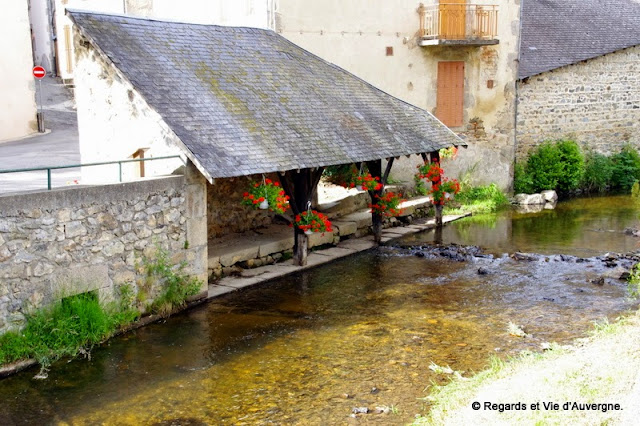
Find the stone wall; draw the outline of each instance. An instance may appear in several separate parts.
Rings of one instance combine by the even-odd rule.
[[[243,194],[247,189],[251,181],[262,181],[262,175],[253,175],[246,177],[216,179],[212,185],[207,185],[207,234],[209,238],[217,238],[232,233],[239,233],[266,226],[273,223],[275,214],[269,211],[253,209],[241,204],[243,198]],[[277,176],[275,174],[266,176],[277,182]]]
[[[84,292],[97,290],[101,301],[111,300],[117,292],[118,286],[129,283],[137,291],[138,268],[143,257],[152,257],[158,246],[168,250],[174,263],[186,261],[188,265],[186,272],[204,281],[202,291],[206,291],[207,253],[206,226],[206,198],[205,180],[189,165],[185,176],[175,176],[159,179],[97,187],[82,187],[46,192],[0,197],[0,333],[23,324],[25,313],[32,309],[42,307],[57,299]]]
[[[607,154],[619,150],[624,143],[630,142],[636,146],[640,145],[640,46],[636,46],[575,64],[559,68],[521,81],[518,85],[517,158],[524,158],[529,151],[544,140],[573,139],[580,143],[583,148],[589,148],[601,153]]]

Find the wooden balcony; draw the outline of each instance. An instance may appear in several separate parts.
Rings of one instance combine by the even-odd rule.
[[[461,3],[441,3],[435,6],[425,6],[421,3],[418,9],[420,20],[420,33],[419,46],[448,45],[478,46],[498,44],[497,34],[498,24],[498,5],[485,5],[469,4]]]

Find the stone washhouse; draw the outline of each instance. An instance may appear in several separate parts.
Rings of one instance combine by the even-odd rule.
[[[145,158],[178,154],[187,158],[207,182],[207,225],[198,238],[213,239],[269,225],[274,221],[273,215],[240,206],[241,195],[248,183],[247,177],[278,179],[289,196],[293,215],[307,210],[325,166],[366,162],[371,173],[385,181],[395,158],[417,154],[427,160],[437,158],[439,149],[467,144],[431,114],[382,91],[337,66],[310,53],[270,30],[181,23],[69,10],[68,14],[74,23],[76,60],[75,79],[82,163],[126,158],[144,152]],[[294,261],[301,266],[305,263],[308,237],[294,227]],[[171,172],[180,163],[159,165],[147,163],[148,170],[156,166],[155,172]],[[374,232],[378,239],[382,224],[381,216],[373,214],[372,221]],[[100,178],[91,170],[83,170],[83,183]]]

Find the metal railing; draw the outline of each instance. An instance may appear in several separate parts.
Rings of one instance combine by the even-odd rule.
[[[420,19],[420,35],[423,39],[446,40],[491,40],[496,38],[498,27],[498,5],[487,5],[444,3],[434,6],[419,6],[418,11]]]
[[[17,173],[40,171],[47,171],[47,190],[52,190],[52,170],[71,169],[73,168],[112,165],[118,164],[118,181],[122,182],[123,175],[122,164],[135,163],[158,160],[174,159],[178,158],[185,162],[181,155],[173,155],[171,156],[167,156],[133,159],[114,161],[90,163],[69,165],[57,166],[40,167],[17,169],[0,170],[0,174]]]

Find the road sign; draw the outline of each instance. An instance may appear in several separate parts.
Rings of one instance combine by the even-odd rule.
[[[34,77],[39,80],[45,77],[46,73],[46,70],[41,66],[35,66],[32,71]]]

